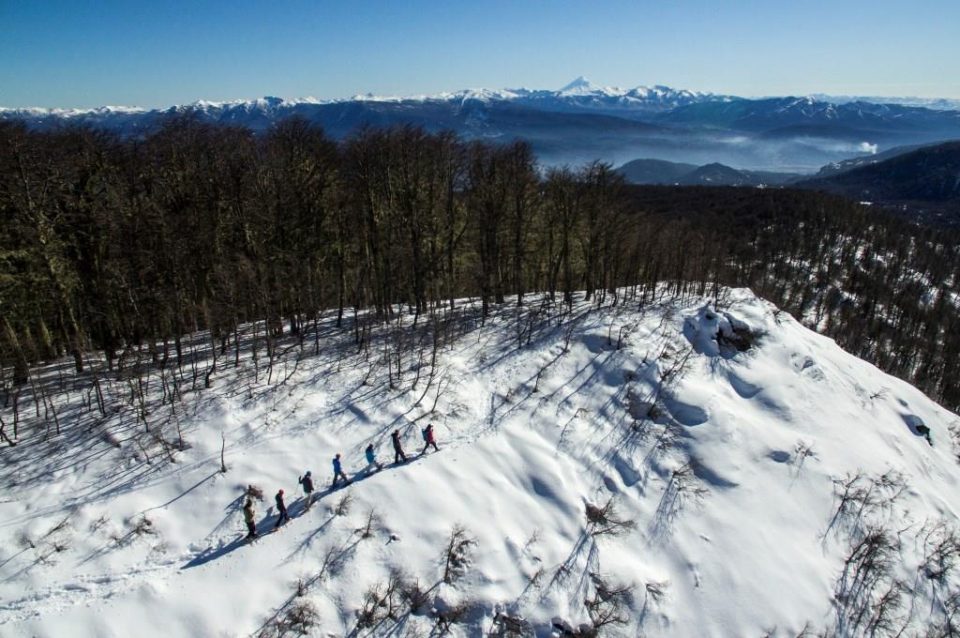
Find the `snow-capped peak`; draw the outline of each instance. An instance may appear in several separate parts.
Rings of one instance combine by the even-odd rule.
[[[616,87],[602,87],[593,83],[584,76],[580,76],[553,94],[559,97],[576,97],[580,96],[603,97],[619,97],[625,95],[628,91]]]
[[[590,80],[583,76],[580,76],[575,79],[557,91],[560,94],[575,94],[590,93],[599,91],[600,87],[593,84]]]

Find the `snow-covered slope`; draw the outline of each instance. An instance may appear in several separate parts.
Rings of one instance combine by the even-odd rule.
[[[399,381],[380,360],[403,333],[430,345],[429,322],[374,334],[368,351],[358,353],[351,330],[322,321],[318,341],[283,350],[269,371],[263,351],[256,363],[244,353],[237,369],[229,347],[203,391],[207,362],[200,362],[196,391],[187,364],[179,402],[160,402],[173,387],[171,373],[151,375],[142,407],[136,381],[101,378],[106,416],[99,416],[95,391],[68,381],[56,404],[60,431],[43,440],[44,407],[21,397],[21,444],[2,450],[0,520],[0,635],[12,636],[232,636],[271,632],[305,601],[317,612],[317,636],[434,635],[439,615],[458,616],[452,636],[486,636],[499,612],[523,619],[529,635],[549,636],[554,622],[575,627],[620,603],[625,624],[609,624],[603,636],[796,636],[805,628],[857,635],[876,614],[875,602],[886,592],[903,604],[889,616],[920,631],[941,622],[943,606],[960,581],[951,564],[938,575],[932,547],[958,523],[960,475],[949,430],[957,417],[743,290],[726,292],[717,311],[704,299],[597,307],[580,301],[569,315],[531,302],[521,310],[507,304],[485,323],[466,305],[445,324],[434,368],[429,347],[401,355]],[[272,494],[284,487],[294,519],[251,545],[243,543],[242,493],[248,483],[262,487],[267,502],[257,504],[261,532],[273,527]],[[385,598],[391,573],[401,570],[426,593],[414,611],[396,595],[394,619],[383,618],[392,605],[373,603],[374,628],[356,628],[370,590]],[[304,512],[296,477],[311,468],[321,489],[331,479],[330,458],[339,450],[354,483],[322,497]],[[450,531],[460,525],[469,541],[458,551],[450,583],[443,582]],[[412,462],[394,467],[388,433],[399,428]],[[426,422],[434,422],[440,450],[418,457]],[[372,442],[386,466],[379,472],[364,472],[363,449]],[[853,551],[873,547],[897,545],[866,566]],[[154,435],[165,421],[164,440],[176,442],[178,424],[187,449],[157,443]],[[861,571],[842,575],[847,556]],[[604,517],[596,511],[612,501],[616,513]],[[222,432],[228,473],[220,474]],[[932,446],[920,435],[922,423],[932,430]],[[608,595],[617,585],[633,587],[622,596]],[[10,429],[10,405],[0,413]],[[859,628],[850,623],[865,608]]]

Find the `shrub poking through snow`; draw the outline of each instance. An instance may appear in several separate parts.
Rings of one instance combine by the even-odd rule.
[[[453,527],[444,553],[444,570],[442,579],[444,583],[451,584],[460,578],[469,566],[471,548],[477,543],[476,539],[469,536],[465,528],[458,524]]]
[[[647,617],[649,613],[657,609],[666,596],[670,583],[669,581],[650,581],[645,583],[643,593],[644,597],[642,607],[638,615],[638,621],[641,626]]]
[[[910,592],[907,586],[892,575],[901,547],[900,540],[898,536],[883,528],[870,528],[865,530],[861,538],[852,542],[840,576],[835,584],[834,599],[836,607],[836,636],[889,636],[900,635],[910,620],[903,613]]]
[[[936,620],[932,620],[923,638],[954,638],[960,635],[960,592],[954,592],[945,599],[939,607]]]
[[[106,515],[102,515],[90,523],[88,530],[92,533],[94,533],[106,526],[109,521]]]
[[[30,535],[25,531],[21,531],[18,536],[18,540],[17,542],[18,546],[25,550],[26,549],[35,549],[36,545]]]
[[[71,515],[67,515],[38,538],[34,539],[25,531],[20,532],[18,539],[18,544],[23,550],[32,549],[36,552],[36,561],[41,564],[48,565],[55,564],[54,556],[70,549],[72,544]]]
[[[368,629],[376,626],[385,620],[389,619],[396,622],[402,613],[405,605],[404,589],[406,584],[403,574],[398,571],[392,571],[386,583],[378,582],[371,586],[364,595],[362,607],[356,611],[357,621],[356,629]]]
[[[615,625],[626,625],[629,621],[629,603],[634,589],[632,585],[612,584],[604,577],[597,573],[591,573],[590,578],[593,583],[594,595],[584,601],[591,623],[590,632],[578,634],[584,637],[600,636],[604,628]]]
[[[793,465],[798,476],[807,458],[817,459],[817,455],[813,448],[813,444],[801,440],[794,446]]]
[[[401,581],[401,595],[404,602],[408,607],[411,614],[423,614],[429,609],[430,597],[428,591],[423,589],[419,580],[411,580],[402,576]]]
[[[438,609],[434,610],[436,621],[433,632],[429,635],[445,636],[450,634],[455,625],[466,621],[479,606],[477,602],[466,600],[450,606],[446,606],[442,609]]]
[[[615,497],[611,497],[601,507],[589,503],[585,505],[588,532],[594,536],[608,535],[617,536],[630,532],[636,528],[636,522],[622,517],[617,510]]]
[[[680,512],[690,503],[699,504],[708,492],[694,472],[694,462],[690,461],[673,471],[662,495],[652,522],[651,529],[653,537],[662,537],[669,529]]]
[[[493,619],[493,625],[487,636],[490,638],[528,638],[534,636],[534,633],[530,623],[519,616],[510,615],[502,612],[498,612]]]
[[[363,539],[371,538],[374,534],[376,528],[380,526],[381,522],[379,515],[375,509],[371,508],[368,512],[364,526],[354,531]]]
[[[960,463],[960,423],[955,422],[949,426],[949,432],[953,448],[954,456],[958,463]]]
[[[860,535],[872,519],[876,517],[888,516],[899,498],[906,489],[906,484],[902,475],[898,472],[891,470],[878,477],[870,478],[860,471],[854,474],[848,474],[844,479],[833,479],[835,495],[837,499],[837,507],[828,525],[826,534],[835,529],[845,529],[853,535]]]
[[[314,605],[309,600],[297,599],[285,608],[280,616],[269,623],[256,634],[257,638],[285,638],[289,636],[305,636],[310,634],[312,629],[319,624],[319,615]]]
[[[922,539],[923,553],[923,559],[920,568],[921,573],[928,579],[941,584],[946,583],[960,560],[960,536],[955,529],[942,520],[934,524],[924,526],[917,535]]]
[[[145,536],[150,536],[158,534],[153,525],[153,521],[143,514],[139,518],[127,520],[127,524],[130,528],[125,534],[113,533],[110,537],[118,547],[127,546],[136,540]]]
[[[335,506],[333,511],[336,516],[346,516],[349,512],[353,502],[352,496],[350,494],[346,494],[339,499]]]

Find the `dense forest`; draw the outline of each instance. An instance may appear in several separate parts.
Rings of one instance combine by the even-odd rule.
[[[542,170],[527,143],[466,142],[451,134],[429,134],[417,128],[363,129],[337,144],[303,120],[288,119],[261,136],[242,128],[206,125],[190,118],[173,118],[143,138],[121,138],[85,127],[38,133],[16,123],[0,123],[0,382],[5,392],[29,382],[33,364],[71,354],[77,372],[83,372],[86,352],[99,351],[111,370],[129,349],[147,350],[157,366],[182,357],[182,336],[204,328],[224,350],[246,321],[267,320],[260,346],[268,350],[279,335],[307,336],[322,311],[386,324],[408,309],[424,320],[455,307],[460,297],[480,298],[484,315],[493,304],[523,303],[537,292],[560,306],[581,293],[598,304],[648,303],[657,295],[711,295],[721,304],[723,286],[747,286],[811,326],[836,339],[844,348],[911,382],[953,410],[960,409],[960,318],[957,296],[960,242],[956,233],[915,226],[834,196],[785,189],[630,187],[606,163]],[[365,339],[360,321],[349,321],[358,343]]]

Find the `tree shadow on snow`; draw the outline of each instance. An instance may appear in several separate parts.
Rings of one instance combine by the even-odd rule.
[[[553,576],[545,589],[544,594],[555,587],[560,588],[568,587],[571,582],[573,583],[569,598],[572,604],[584,599],[589,585],[591,572],[596,572],[599,568],[599,555],[596,540],[584,530],[582,530],[569,555],[556,569]],[[577,567],[582,562],[582,568]]]
[[[329,518],[310,533],[300,543],[286,558],[287,561],[295,557],[299,554],[308,550],[312,544],[315,538],[319,535],[336,519],[336,515],[331,515]]]
[[[247,544],[247,540],[243,535],[225,544],[221,544],[215,547],[211,547],[203,550],[180,568],[187,569],[199,566],[218,559],[234,551]]]

